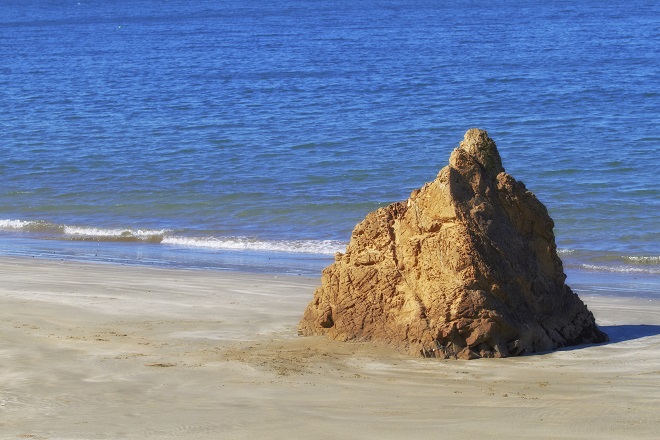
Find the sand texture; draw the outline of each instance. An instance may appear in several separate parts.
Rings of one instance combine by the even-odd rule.
[[[380,344],[332,342],[323,337],[297,337],[297,325],[320,280],[297,277],[157,269],[25,259],[2,258],[0,262],[0,438],[5,439],[338,439],[532,438],[537,439],[660,439],[660,300],[580,294],[612,341],[604,345],[576,347],[546,354],[503,359],[443,360],[408,357]]]

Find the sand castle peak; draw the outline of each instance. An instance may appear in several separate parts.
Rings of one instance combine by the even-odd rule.
[[[495,143],[488,135],[485,130],[474,128],[466,132],[463,140],[460,144],[458,150],[463,151],[474,157],[490,174],[496,175],[504,170],[500,156]],[[450,165],[454,165],[450,158]]]
[[[495,143],[484,130],[470,129],[434,181],[413,192],[407,201],[394,203],[371,213],[355,227],[345,253],[336,255],[336,261],[323,271],[322,280],[298,327],[300,335],[324,335],[337,340],[381,340],[404,351],[429,357],[454,358],[502,357],[549,350],[569,345],[602,342],[608,337],[597,328],[592,314],[566,284],[562,263],[557,254],[552,221],[544,205],[521,183],[505,172]]]

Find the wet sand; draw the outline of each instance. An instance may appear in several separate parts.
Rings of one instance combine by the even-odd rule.
[[[538,439],[655,439],[660,437],[660,300],[580,293],[612,341],[604,344],[517,358],[468,361],[444,361],[410,358],[377,344],[332,342],[321,338],[298,338],[296,324],[320,279],[312,278],[201,271],[171,270],[2,257],[0,267],[0,438],[65,439],[294,439],[298,438],[337,439],[533,438]]]

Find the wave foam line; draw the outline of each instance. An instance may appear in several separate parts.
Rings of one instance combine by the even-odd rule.
[[[116,228],[118,229],[91,228],[87,227],[63,226],[63,234],[73,239],[86,240],[111,241],[142,241],[154,243],[161,243],[168,230],[157,230],[127,229]]]
[[[61,225],[41,220],[17,220],[5,219],[0,221],[0,229],[21,231],[26,232],[48,234],[63,235],[64,239],[73,240],[96,241],[143,241],[147,242],[160,243],[168,230],[150,230],[119,228],[104,228],[82,227],[65,225]]]
[[[579,259],[592,261],[596,263],[614,264],[617,263],[635,266],[656,266],[660,265],[660,256],[654,255],[623,255],[611,252],[603,252],[575,249],[558,248],[557,251],[559,255],[564,255],[570,259]]]
[[[59,225],[44,221],[9,220],[0,220],[0,229],[46,234],[50,238],[58,238],[74,241],[123,242],[143,242],[176,246],[223,250],[239,250],[326,255],[331,255],[345,250],[346,243],[333,240],[261,240],[244,237],[188,237],[168,235],[171,231],[166,229],[154,230],[150,229],[104,228],[64,225]]]
[[[630,256],[626,257],[623,257],[627,260],[633,263],[638,264],[647,264],[651,265],[656,264],[660,264],[660,256]]]
[[[22,229],[26,226],[34,222],[20,220],[16,220],[4,219],[5,220],[0,220],[0,228],[3,229]]]
[[[192,238],[188,237],[172,236],[167,236],[162,239],[162,244],[190,247],[224,250],[245,250],[271,252],[296,253],[333,255],[337,252],[345,251],[346,243],[333,240],[323,240],[319,241],[311,240],[281,240],[265,241],[241,237],[229,237],[225,238],[209,237]]]
[[[17,220],[5,219],[0,221],[0,229],[11,230],[19,230],[29,232],[40,232],[57,233],[61,234],[64,230],[64,226],[41,220]]]
[[[628,273],[651,274],[660,274],[660,268],[656,267],[644,266],[610,266],[587,264],[572,265],[579,269],[583,269],[591,271],[607,272],[616,273]]]

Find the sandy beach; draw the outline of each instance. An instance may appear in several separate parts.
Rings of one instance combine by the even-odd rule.
[[[365,343],[334,343],[321,338],[298,338],[297,324],[319,278],[178,270],[2,257],[0,261],[0,438],[65,439],[304,439],[500,438],[571,439],[655,439],[660,437],[660,300],[581,294],[601,326],[610,335],[611,343],[517,358],[468,361],[442,361],[408,357],[382,346]]]

